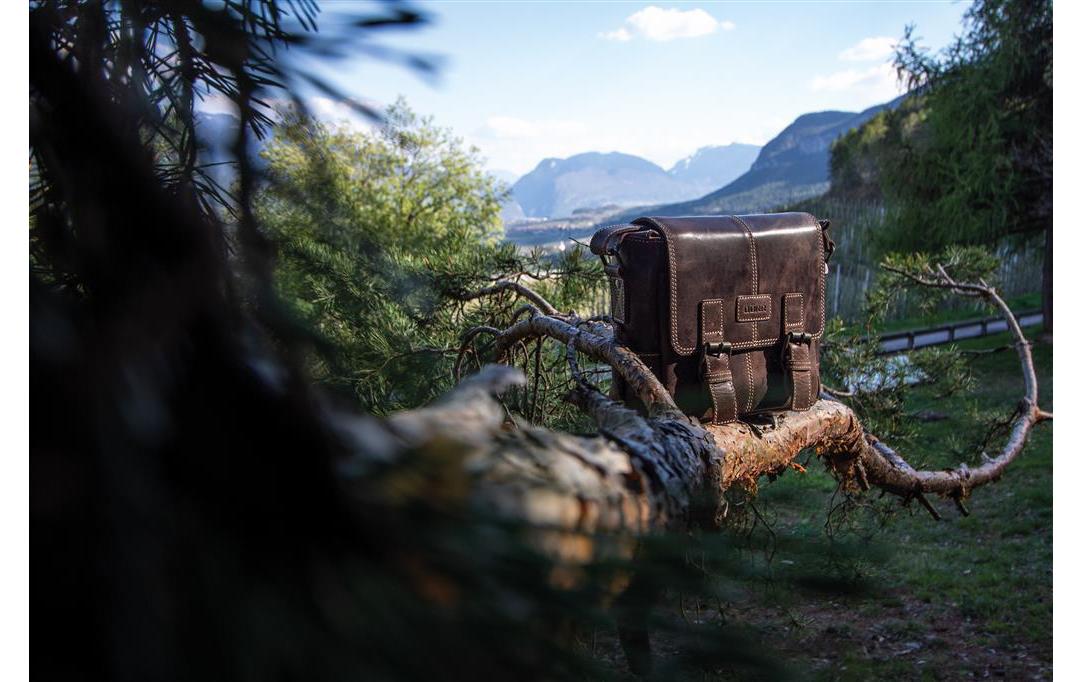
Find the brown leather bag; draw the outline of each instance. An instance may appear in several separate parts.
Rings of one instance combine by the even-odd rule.
[[[816,402],[819,391],[819,341],[824,331],[824,296],[827,261],[834,246],[826,235],[828,223],[803,212],[739,216],[644,217],[627,224],[604,227],[593,236],[590,249],[602,258],[610,284],[611,308],[616,341],[634,351],[659,379],[686,414],[717,423],[728,423],[747,416],[787,410],[806,410]],[[616,396],[632,404],[638,403],[622,380],[614,378]]]

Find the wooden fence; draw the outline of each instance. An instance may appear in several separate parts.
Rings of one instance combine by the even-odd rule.
[[[817,198],[802,205],[802,209],[832,220],[830,233],[836,244],[836,250],[831,259],[826,295],[827,317],[838,317],[851,321],[860,318],[864,307],[866,294],[873,285],[879,270],[877,260],[871,249],[873,234],[882,224],[885,216],[882,208],[879,204]],[[1011,298],[1040,291],[1042,272],[1042,254],[1040,249],[1019,250],[1005,245],[995,251],[1000,263],[995,279],[998,290],[1004,297]],[[903,295],[889,312],[888,321],[918,316],[917,295]],[[947,301],[942,309],[959,311],[961,317],[971,315],[981,310],[974,302],[962,298]]]

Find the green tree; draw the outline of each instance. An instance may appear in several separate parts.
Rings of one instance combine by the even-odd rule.
[[[322,352],[312,354],[311,368],[317,381],[354,396],[367,410],[380,413],[422,405],[448,389],[461,334],[471,326],[509,319],[519,302],[512,295],[472,300],[468,295],[497,281],[533,275],[549,279],[542,286],[551,299],[571,306],[601,281],[595,264],[576,250],[554,261],[537,254],[525,256],[503,241],[499,210],[507,190],[484,171],[476,150],[467,148],[447,130],[415,115],[401,100],[389,108],[380,124],[369,130],[328,126],[296,113],[288,113],[264,152],[269,182],[255,202],[262,226],[278,248],[275,284],[296,315],[319,335]]]
[[[979,0],[965,14],[963,34],[939,56],[929,55],[916,41],[910,26],[896,56],[896,66],[913,94],[914,103],[882,118],[895,123],[881,139],[893,149],[880,166],[882,191],[893,217],[884,236],[888,248],[932,250],[951,244],[992,244],[1008,238],[1027,245],[1045,234],[1043,305],[1048,330],[1052,330],[1052,3],[1047,0]]]
[[[997,0],[975,4],[966,15],[964,35],[938,58],[931,57],[918,46],[910,28],[897,56],[897,65],[912,94],[895,109],[880,112],[863,126],[840,137],[832,147],[832,194],[841,198],[882,200],[889,212],[877,236],[883,250],[932,251],[952,245],[992,245],[1007,240],[1021,248],[1033,248],[1039,236],[1045,235],[1044,302],[1047,326],[1052,328],[1052,36],[1051,9],[1048,3]]]
[[[329,127],[297,113],[289,113],[264,152],[270,183],[256,200],[263,226],[279,248],[275,283],[297,314],[321,336],[330,352],[317,355],[313,367],[317,380],[352,392],[369,409],[384,411],[420,404],[447,388],[436,372],[463,322],[444,298],[453,285],[468,286],[472,274],[498,269],[500,260],[511,261],[515,255],[497,242],[502,230],[499,218],[501,190],[481,169],[476,155],[445,131],[416,116],[401,101],[390,108],[381,124],[365,133],[345,126]]]

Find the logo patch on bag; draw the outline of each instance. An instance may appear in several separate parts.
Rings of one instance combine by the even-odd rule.
[[[738,322],[763,321],[771,318],[771,295],[765,294],[763,295],[746,295],[737,297],[737,305],[736,318]]]

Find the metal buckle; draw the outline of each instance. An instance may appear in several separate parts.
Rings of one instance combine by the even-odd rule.
[[[812,339],[812,335],[806,332],[799,333],[793,332],[788,332],[786,336],[786,343],[781,345],[780,360],[784,367],[789,367],[791,358],[791,344],[798,343],[811,343]]]
[[[704,354],[706,355],[719,356],[724,353],[728,354],[732,352],[732,343],[721,341],[723,342],[710,342],[704,343]]]

